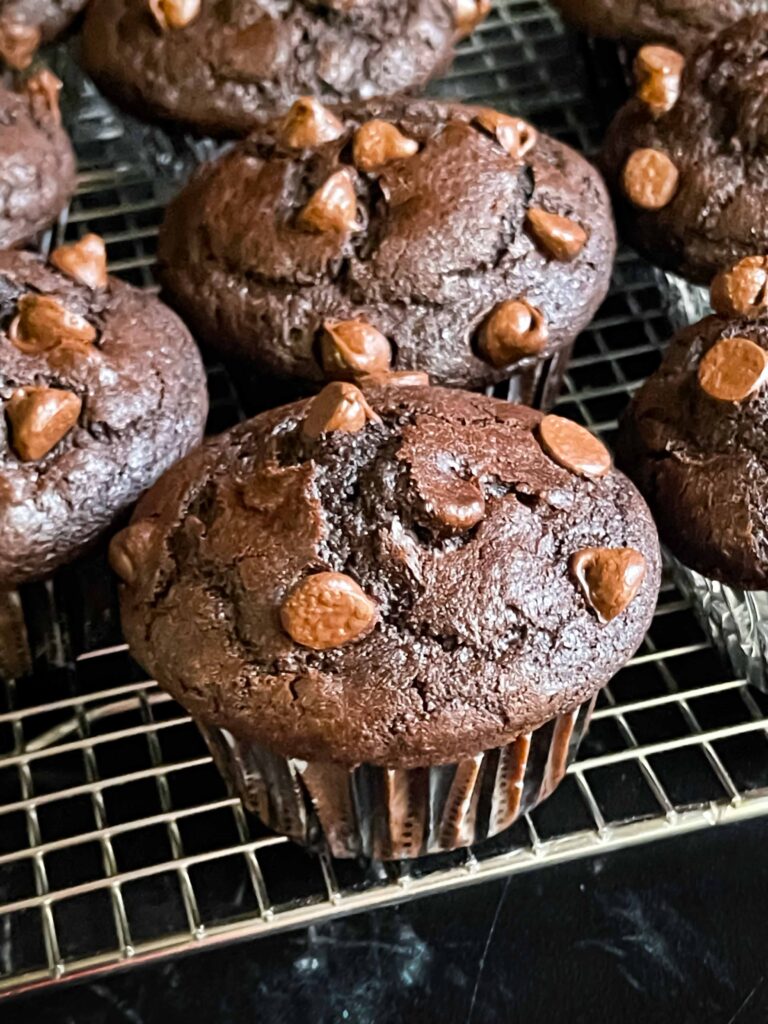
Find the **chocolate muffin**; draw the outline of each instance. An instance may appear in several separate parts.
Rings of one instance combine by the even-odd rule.
[[[0,249],[31,240],[51,223],[67,203],[75,188],[75,157],[68,137],[61,125],[58,96],[62,83],[49,71],[43,70],[28,79],[19,93],[0,87]]]
[[[44,576],[79,553],[166,468],[201,439],[207,408],[205,378],[199,354],[183,323],[157,299],[107,275],[104,242],[93,234],[53,252],[50,266],[38,255],[22,252],[0,252],[0,395],[4,408],[0,462],[0,588]]]
[[[37,49],[41,43],[50,41],[64,30],[85,6],[87,0],[0,0],[0,58],[13,69],[22,70],[29,66]]]
[[[660,582],[656,530],[642,500],[597,439],[573,422],[477,394],[405,384],[395,377],[393,384],[331,383],[314,398],[262,414],[211,441],[174,467],[139,503],[130,526],[111,542],[111,561],[120,576],[123,628],[134,657],[197,719],[223,768],[249,805],[278,829],[308,843],[322,829],[337,855],[409,856],[465,844],[500,830],[549,792],[563,775],[597,691],[637,649],[652,615]]]
[[[714,274],[746,256],[768,252],[768,178],[764,154],[768,140],[768,90],[764,54],[768,46],[768,13],[743,19],[697,51],[685,64],[681,55],[658,46],[644,47],[637,57],[638,92],[618,114],[607,133],[602,158],[614,194],[620,229],[638,250],[654,262],[695,282],[708,283]]]
[[[178,120],[212,135],[244,134],[259,121],[285,111],[298,96],[309,93],[329,103],[421,88],[450,64],[456,39],[471,32],[490,10],[490,0],[313,0],[96,0],[90,5],[83,36],[83,58],[86,68],[105,92],[139,116]]]
[[[768,11],[768,0],[640,0],[552,0],[553,5],[569,20],[585,31],[595,35],[639,41],[667,42],[687,52],[699,45],[709,36],[747,15]]]
[[[159,240],[160,275],[169,296],[202,339],[224,354],[251,360],[262,374],[318,385],[330,377],[348,377],[389,368],[426,371],[433,383],[479,388],[513,377],[512,397],[547,406],[554,397],[575,337],[591,319],[607,291],[616,247],[609,201],[600,177],[582,156],[518,119],[489,109],[399,97],[327,109],[311,99],[297,102],[286,117],[272,121],[211,165],[202,167],[168,209]]]
[[[698,614],[723,649],[733,656],[737,671],[753,676],[758,671],[764,686],[764,624],[768,619],[768,593],[768,570],[768,552],[765,496],[768,486],[765,434],[768,409],[768,257],[752,257],[715,278],[711,300],[717,313],[683,330],[672,342],[661,366],[637,394],[622,423],[617,453],[620,466],[634,479],[654,513],[661,536],[677,560],[677,574],[684,589],[691,594]]]

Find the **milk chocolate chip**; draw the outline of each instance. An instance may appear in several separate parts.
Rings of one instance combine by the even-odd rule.
[[[10,67],[15,70],[24,70],[30,65],[35,54],[41,43],[41,33],[38,27],[24,24],[19,22],[5,20],[0,22],[0,58]]]
[[[52,296],[29,293],[21,297],[18,304],[18,314],[9,327],[9,338],[15,346],[25,353],[33,354],[49,350],[61,344],[70,343],[81,345],[90,345],[96,338],[96,330],[85,318],[66,309],[59,300]]]
[[[343,134],[344,128],[342,123],[316,99],[310,96],[303,96],[294,102],[283,121],[280,130],[280,140],[285,146],[296,149],[307,149],[335,140]]]
[[[522,119],[504,114],[489,108],[483,110],[476,115],[475,120],[487,131],[493,135],[510,156],[517,160],[521,160],[535,147],[537,140],[537,132],[533,127]]]
[[[52,264],[75,281],[93,290],[104,288],[108,282],[106,249],[103,239],[98,235],[91,233],[85,235],[77,242],[56,248],[52,253],[50,259]]]
[[[369,420],[379,423],[379,418],[369,406],[362,393],[355,385],[344,382],[333,382],[325,387],[310,403],[304,418],[302,430],[305,437],[314,439],[325,433],[336,431],[355,433],[363,429]]]
[[[676,193],[679,182],[679,172],[672,160],[662,151],[650,148],[642,148],[633,152],[626,162],[622,177],[623,188],[630,201],[635,205],[643,209],[654,211],[662,209],[670,203]]]
[[[456,474],[439,471],[435,466],[432,472],[420,479],[419,489],[425,501],[431,518],[452,532],[464,532],[479,523],[485,517],[485,498],[480,484],[475,480],[466,480]]]
[[[460,38],[471,34],[479,23],[484,20],[490,11],[492,6],[490,0],[453,0],[454,6],[454,23],[457,30],[457,34]]]
[[[711,304],[716,312],[728,317],[741,316],[752,319],[762,316],[768,311],[768,256],[751,256],[742,260],[733,268],[720,272],[714,279],[711,286]]]
[[[332,174],[320,188],[315,191],[299,214],[298,223],[300,227],[320,233],[329,232],[344,234],[356,228],[357,204],[354,186],[348,169],[343,169]]]
[[[548,336],[548,331],[546,321],[541,311],[523,299],[505,301],[497,307],[481,330],[479,345],[482,355],[493,365],[497,367],[507,366],[524,358],[536,355],[544,349]]]
[[[127,584],[132,584],[138,579],[141,568],[145,561],[155,533],[155,526],[151,520],[140,520],[133,523],[115,535],[110,542],[108,552],[109,562],[114,572]]]
[[[381,119],[374,119],[363,124],[355,133],[353,148],[353,159],[355,166],[364,172],[371,173],[396,160],[408,158],[416,154],[420,148],[418,142],[405,136],[395,125]]]
[[[201,0],[149,0],[149,7],[157,23],[163,30],[184,28],[193,22],[199,14],[201,9]]]
[[[768,354],[759,345],[745,338],[736,337],[719,340],[705,355],[700,362],[698,373],[698,381],[703,390],[712,397],[721,401],[738,402],[744,400],[761,387],[768,376]]]
[[[362,638],[369,633],[376,624],[378,613],[376,603],[367,596],[357,583],[347,575],[335,572],[321,572],[307,577],[292,591],[280,610],[280,618],[284,630],[297,644],[316,650],[326,650],[339,647]]]
[[[390,344],[384,335],[373,326],[361,320],[325,321],[321,344],[321,351],[324,370],[331,376],[356,377],[361,374],[387,370],[391,364],[392,354]]]
[[[561,262],[570,262],[575,259],[585,246],[588,237],[586,231],[578,224],[569,218],[551,213],[539,208],[530,208],[527,214],[527,220],[533,236],[548,255]]]
[[[654,117],[658,117],[672,109],[679,97],[681,78],[685,63],[685,59],[681,53],[667,47],[656,45],[646,45],[640,49],[633,65],[638,85],[637,96],[649,109]]]
[[[71,391],[43,387],[29,386],[17,389],[6,403],[5,410],[11,425],[12,445],[19,458],[25,461],[33,461],[41,459],[65,436],[78,420],[82,403],[80,398]]]
[[[591,479],[600,478],[608,473],[612,466],[611,456],[600,440],[583,427],[566,418],[555,415],[546,415],[539,425],[538,434],[542,448],[556,463],[573,473]]]
[[[570,559],[570,571],[576,579],[588,603],[602,623],[607,623],[624,612],[636,595],[646,576],[646,561],[641,552],[631,548],[586,548],[575,553]]]
[[[413,387],[421,387],[428,386],[430,382],[429,376],[426,372],[415,370],[379,370],[359,376],[356,382],[361,388],[370,387],[386,387],[390,386]]]
[[[59,96],[63,84],[58,77],[47,69],[42,69],[26,80],[24,88],[30,100],[31,110],[34,118],[40,123],[49,120],[58,127],[61,123]]]

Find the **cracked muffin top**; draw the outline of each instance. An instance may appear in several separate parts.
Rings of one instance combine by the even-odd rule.
[[[203,167],[167,210],[159,245],[160,273],[168,294],[199,336],[216,349],[250,360],[269,375],[317,383],[330,378],[392,367],[427,371],[433,384],[475,388],[506,380],[514,373],[567,347],[592,318],[608,288],[616,245],[609,199],[600,176],[582,156],[515,117],[484,108],[398,97],[330,109],[306,98],[211,165]],[[338,324],[357,333],[353,345],[338,338]]]
[[[727,27],[746,15],[768,11],[768,0],[552,0],[553,4],[570,20],[586,31],[601,36],[653,42],[667,42],[687,52],[699,45],[708,36]]]
[[[89,7],[83,35],[83,62],[103,90],[142,117],[152,116],[181,121],[212,135],[244,134],[259,121],[285,111],[299,95],[309,94],[332,103],[418,89],[449,66],[455,41],[470,32],[490,12],[490,0],[94,0]]]
[[[597,439],[570,421],[476,394],[410,384],[395,377],[394,384],[333,382],[312,399],[263,414],[208,442],[173,468],[139,503],[130,526],[112,540],[110,561],[121,578],[122,625],[133,654],[195,717],[290,757],[402,767],[451,762],[503,744],[590,699],[637,649],[652,615],[660,581],[657,535],[646,505]]]
[[[614,194],[620,230],[639,251],[654,262],[697,282],[708,284],[716,273],[745,257],[768,252],[768,102],[768,11],[739,21],[687,58],[662,46],[642,47],[636,60],[637,94],[619,111],[605,138],[602,161]]]
[[[765,512],[765,496],[768,491],[768,465],[765,454],[765,435],[768,418],[768,257],[751,257],[715,278],[712,288],[712,304],[717,313],[681,331],[672,342],[662,364],[636,395],[622,423],[617,450],[620,465],[635,481],[655,514],[662,538],[684,564],[710,578],[744,589],[768,589],[768,531]]]
[[[169,466],[201,439],[208,405],[205,377],[199,353],[189,333],[174,313],[153,297],[107,275],[105,245],[97,235],[87,235],[79,242],[53,250],[50,266],[37,254],[9,251],[0,253],[0,397],[4,414],[0,420],[0,586],[5,586],[44,576],[82,551]]]
[[[42,70],[28,78],[19,92],[10,91],[0,85],[0,249],[30,241],[53,221],[68,201],[75,188],[75,158],[69,138],[61,125],[59,106],[60,81],[50,71]]]

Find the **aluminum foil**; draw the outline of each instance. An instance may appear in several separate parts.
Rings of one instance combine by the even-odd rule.
[[[335,858],[368,857],[379,860],[397,860],[453,850],[498,834],[553,792],[573,759],[589,722],[595,698],[572,713],[561,715],[503,748],[491,750],[461,762],[429,768],[393,769],[362,765],[351,769],[341,765],[284,758],[259,745],[237,740],[229,731],[198,723],[215,761],[230,786],[248,808],[274,830],[316,850],[326,847]]]
[[[706,578],[671,558],[672,570],[678,586],[691,603],[693,611],[701,625],[731,665],[737,677],[743,677],[752,685],[768,694],[768,591],[746,591]]]

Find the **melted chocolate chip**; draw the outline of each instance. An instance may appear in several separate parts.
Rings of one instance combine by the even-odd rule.
[[[21,297],[18,304],[18,315],[11,324],[9,330],[9,337],[13,344],[22,351],[31,354],[49,350],[65,343],[88,345],[95,341],[97,334],[95,328],[83,317],[70,311],[57,299],[52,296],[30,293]]]
[[[480,352],[494,366],[501,367],[513,364],[525,358],[537,355],[545,348],[548,336],[547,324],[541,311],[523,299],[505,301],[497,307],[483,327],[480,336]]]
[[[382,370],[364,374],[355,381],[361,388],[378,386],[411,387],[423,387],[428,386],[430,382],[428,374],[422,371],[414,370]]]
[[[413,156],[419,151],[419,144],[416,140],[408,138],[392,123],[379,119],[374,119],[364,123],[355,134],[353,148],[353,159],[355,166],[365,173],[372,173],[395,161]]]
[[[637,96],[649,109],[654,116],[658,117],[672,109],[679,97],[681,78],[685,63],[685,59],[682,54],[667,47],[656,45],[648,45],[640,48],[634,63],[635,74],[638,83]]]
[[[634,151],[627,160],[622,177],[624,191],[632,203],[640,208],[653,211],[662,209],[671,202],[677,190],[679,182],[679,173],[673,161],[662,151],[650,148],[642,148]]]
[[[296,100],[291,107],[281,125],[279,135],[281,143],[289,148],[302,149],[312,148],[339,138],[343,134],[344,128],[340,120],[312,96],[305,96]]]
[[[192,23],[198,16],[201,10],[201,0],[148,0],[150,9],[157,23],[163,30],[183,28]]]
[[[17,389],[6,403],[5,410],[11,425],[12,445],[19,458],[25,461],[35,461],[44,457],[70,430],[78,420],[82,404],[81,399],[71,391],[51,388],[30,386]]]
[[[311,197],[298,216],[298,223],[300,227],[320,233],[331,232],[345,235],[356,227],[357,219],[357,204],[355,191],[349,169],[345,168],[331,175],[326,181]]]
[[[31,64],[34,56],[41,42],[41,33],[39,27],[7,20],[0,22],[0,58],[10,67],[15,70],[24,70]]]
[[[361,320],[326,321],[321,342],[323,368],[328,376],[354,378],[362,374],[388,370],[391,364],[392,356],[391,347],[385,336],[373,326]]]
[[[347,575],[334,572],[321,572],[307,577],[292,591],[280,610],[281,623],[285,631],[297,644],[316,650],[327,650],[364,638],[376,624],[378,614],[375,602],[365,594],[358,584]]]
[[[534,238],[549,256],[561,262],[572,262],[585,246],[588,237],[586,231],[578,224],[569,218],[551,213],[539,208],[530,208],[527,214],[527,221]]]
[[[98,235],[91,233],[84,236],[77,242],[59,247],[52,252],[50,259],[52,264],[75,281],[94,290],[106,287],[108,282],[106,249],[103,239]]]
[[[727,317],[743,316],[753,320],[764,315],[768,310],[768,256],[751,256],[742,260],[733,268],[720,272],[714,279],[711,286],[711,305],[716,312]]]
[[[565,418],[554,415],[547,415],[539,424],[538,435],[542,448],[558,464],[573,473],[591,479],[596,479],[606,475],[611,470],[612,462],[610,454],[602,442],[583,427]]]
[[[325,387],[310,403],[304,418],[302,430],[304,436],[310,439],[314,439],[325,433],[336,431],[355,433],[363,429],[368,421],[378,421],[378,417],[371,409],[360,390],[355,385],[345,382],[333,382]]]
[[[61,123],[61,117],[59,97],[62,86],[60,79],[45,67],[26,80],[24,87],[26,92],[29,97],[33,116],[38,123],[49,121],[58,127]]]
[[[492,6],[490,0],[453,0],[454,8],[454,22],[456,26],[458,36],[462,37],[471,34],[480,22],[484,20],[490,11]]]
[[[146,560],[147,553],[151,545],[156,532],[155,524],[149,520],[141,520],[131,524],[114,536],[110,542],[108,554],[110,564],[114,572],[121,578],[124,583],[133,584],[139,578],[141,569]]]
[[[602,623],[608,623],[625,611],[639,591],[646,574],[646,561],[642,553],[631,548],[586,548],[575,553],[570,559],[570,568],[587,602]]]
[[[522,119],[503,114],[492,109],[488,108],[480,111],[475,117],[475,121],[494,136],[507,153],[516,160],[522,160],[535,147],[537,140],[537,132],[532,126]]]
[[[701,388],[712,397],[721,401],[738,402],[743,401],[761,387],[768,376],[768,354],[760,346],[748,339],[736,337],[719,340],[705,355],[699,364],[698,378]]]

